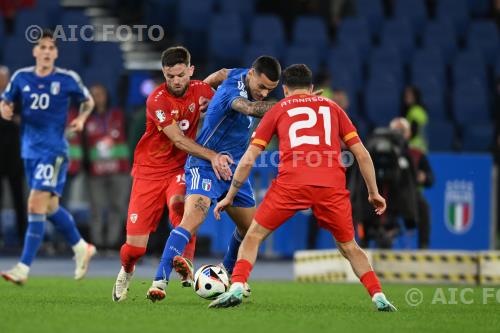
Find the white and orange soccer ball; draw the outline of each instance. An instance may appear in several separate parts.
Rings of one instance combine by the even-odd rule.
[[[204,265],[197,270],[194,276],[194,290],[197,295],[205,299],[214,299],[220,295],[228,290],[229,286],[229,278],[227,274],[224,269],[219,266],[215,265]]]

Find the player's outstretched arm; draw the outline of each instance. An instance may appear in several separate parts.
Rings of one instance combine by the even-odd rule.
[[[268,101],[249,101],[248,99],[241,97],[242,98],[237,98],[232,102],[231,106],[235,111],[258,118],[262,118],[268,110],[272,108],[276,103]]]
[[[226,80],[228,76],[229,70],[225,68],[223,68],[211,74],[203,80],[206,83],[210,85],[213,89],[217,89],[220,84],[225,80]]]
[[[379,215],[383,214],[386,209],[386,202],[384,198],[379,194],[378,190],[373,162],[369,153],[361,142],[360,142],[348,147],[354,155],[357,161],[362,175],[365,181],[368,191],[369,196],[368,199],[371,204],[375,207],[375,212]]]
[[[213,169],[218,179],[230,180],[232,175],[231,170],[229,166],[235,162],[227,155],[219,154],[207,148],[200,145],[190,138],[185,136],[176,123],[170,125],[163,128],[163,131],[178,149],[182,150],[191,155],[210,161]]]
[[[13,119],[14,113],[14,104],[12,103],[8,103],[3,100],[0,101],[0,105],[1,117],[5,120],[10,121]]]
[[[75,118],[69,125],[68,130],[71,132],[81,132],[83,129],[86,121],[90,115],[94,108],[95,104],[93,98],[89,95],[88,99],[81,103],[78,117]]]
[[[241,159],[237,167],[229,190],[224,199],[218,203],[214,209],[214,215],[217,220],[220,220],[220,213],[228,206],[232,204],[235,197],[238,192],[240,187],[246,182],[254,165],[256,160],[261,153],[262,149],[254,145],[250,145],[245,153]]]

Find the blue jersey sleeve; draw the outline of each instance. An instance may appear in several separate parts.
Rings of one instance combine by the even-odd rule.
[[[14,74],[6,88],[6,90],[2,93],[1,98],[3,100],[7,102],[12,102],[18,97],[20,92],[19,83],[19,75]]]
[[[238,98],[243,98],[248,99],[248,94],[246,90],[244,82],[241,80],[227,80],[223,86],[224,92],[224,96],[221,100],[222,107],[228,112],[232,109],[231,105],[234,100]],[[231,76],[231,72],[230,72],[228,76]]]
[[[88,90],[83,83],[80,77],[77,73],[73,71],[69,71],[70,78],[69,83],[69,89],[71,97],[78,103],[84,102],[84,101],[88,100],[90,95]]]

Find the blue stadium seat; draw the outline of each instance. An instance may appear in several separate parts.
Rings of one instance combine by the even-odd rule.
[[[353,89],[358,92],[361,87],[363,82],[362,71],[362,61],[357,49],[353,46],[347,46],[343,47],[337,47],[331,48],[328,58],[328,69],[333,81],[334,85],[337,77],[340,76],[343,81],[343,84],[348,84],[351,86],[343,88]],[[348,82],[345,76],[348,74],[351,78]]]
[[[474,16],[487,16],[490,9],[490,6],[491,0],[467,0],[468,4],[469,12]]]
[[[177,13],[177,29],[178,27],[177,39],[190,49],[191,53],[199,58],[205,57],[207,45],[207,29],[210,25],[211,18],[213,14],[214,4],[214,0],[184,0],[178,2]]]
[[[486,87],[487,83],[487,77],[486,66],[482,57],[479,51],[474,49],[475,50],[468,49],[460,52],[456,57],[453,63],[453,67],[452,69],[454,82],[461,82],[467,80],[476,80],[482,82]]]
[[[120,44],[115,42],[93,42],[92,45],[92,52],[90,62],[93,67],[105,67],[115,71],[115,75],[119,76],[124,68],[123,61],[123,57],[122,52],[120,48]]]
[[[398,18],[407,18],[410,22],[414,31],[418,34],[421,30],[422,31],[425,24],[428,16],[425,1],[419,0],[399,0],[395,1],[394,16]]]
[[[314,47],[318,49],[320,55],[325,55],[328,48],[330,42],[328,33],[327,26],[323,18],[319,17],[311,16],[300,16],[296,18],[293,27],[293,33],[292,42],[295,44],[305,45]]]
[[[440,48],[444,60],[446,64],[449,64],[451,60],[455,55],[457,51],[458,47],[458,42],[456,34],[454,29],[453,24],[450,19],[444,19],[440,21],[429,21],[425,28],[425,32],[423,36],[423,43],[425,47],[436,47]]]
[[[84,61],[82,52],[81,52],[80,48],[76,47],[72,42],[63,42],[58,44],[58,57],[56,61],[56,65],[62,68],[73,70],[79,73],[83,69],[84,65]]]
[[[446,107],[445,94],[443,86],[437,79],[432,77],[422,76],[413,81],[413,84],[420,90],[423,104],[428,114],[430,119],[435,120],[442,121],[446,121],[448,118],[446,111]]]
[[[427,48],[416,51],[411,64],[411,74],[413,82],[429,78],[433,78],[438,81],[441,86],[445,86],[446,82],[446,69],[444,61],[440,50],[435,48]]]
[[[468,151],[474,151],[481,152],[490,151],[493,145],[494,129],[492,123],[484,123],[486,124],[468,125],[464,127],[464,133],[463,137],[462,146],[463,150]]]
[[[143,0],[143,15],[144,23],[150,26],[155,25],[160,25],[167,29],[169,35],[175,35],[178,33],[177,28],[177,9],[178,1],[174,0]]]
[[[269,55],[279,59],[281,54],[278,49],[275,45],[270,43],[264,44],[248,44],[245,48],[242,59],[241,64],[244,67],[249,67],[253,63],[255,59],[262,55]]]
[[[396,47],[387,46],[383,46],[372,50],[370,57],[369,64],[369,76],[374,77],[378,76],[383,73],[392,75],[400,82],[404,82],[404,78],[403,67],[401,57]]]
[[[470,24],[467,35],[467,44],[469,49],[476,49],[481,52],[487,64],[492,65],[500,55],[500,42],[498,29],[494,22],[490,20],[482,20],[480,21],[474,21]]]
[[[452,150],[455,139],[455,129],[452,123],[445,121],[433,119],[431,118],[426,128],[427,137],[428,137],[429,150],[433,152],[436,151],[448,151]]]
[[[46,0],[42,1],[36,1],[33,9],[44,14],[47,18],[49,26],[53,27],[60,22],[60,17],[63,11],[62,7],[60,4],[60,0]]]
[[[222,13],[226,13],[237,14],[242,18],[247,20],[253,16],[255,9],[255,1],[253,0],[238,1],[230,0],[217,0],[219,9]]]
[[[51,28],[48,20],[45,13],[41,13],[34,10],[23,10],[16,13],[14,28],[14,34],[18,36],[25,36],[25,32],[28,27],[35,25],[42,28],[42,29],[47,28]]]
[[[212,62],[214,62],[216,67],[237,67],[240,63],[244,46],[244,37],[243,28],[238,14],[219,14],[213,16],[209,31],[209,50]]]
[[[436,14],[437,12],[437,18],[440,19],[447,17],[451,19],[459,36],[462,37],[467,29],[467,25],[469,20],[469,13],[468,9],[467,0],[438,0],[437,3]]]
[[[4,51],[3,63],[13,72],[18,69],[22,67],[31,66],[35,65],[35,59],[33,58],[32,51],[33,45],[26,41],[25,36],[6,36],[5,39],[5,43],[3,47]]]
[[[498,57],[498,58],[495,65],[495,77],[500,77],[500,57]]]
[[[293,64],[302,63],[307,64],[312,71],[313,75],[317,74],[320,68],[321,63],[319,54],[316,48],[310,46],[294,44],[288,47],[286,54],[284,57],[284,68]]]
[[[491,121],[490,117],[488,100],[486,87],[476,82],[471,82],[470,80],[466,80],[457,84],[453,92],[452,107],[453,105],[453,112],[458,123],[463,126],[478,123],[487,123]]]
[[[363,19],[355,18],[345,18],[340,24],[337,34],[337,39],[338,45],[344,47],[352,45],[358,49],[360,55],[364,61],[368,55],[371,47],[371,35],[369,31],[367,23]]]
[[[393,44],[397,46],[403,59],[406,59],[405,63],[410,60],[415,48],[415,36],[413,30],[409,21],[405,18],[397,18],[395,19],[386,20],[383,27],[381,37],[382,44],[387,45]]]
[[[366,114],[373,124],[378,127],[386,127],[392,119],[400,114],[401,92],[400,87],[395,83],[385,82],[381,82],[377,80],[370,80],[365,90],[365,106]]]
[[[370,29],[374,34],[378,34],[381,28],[383,23],[384,15],[382,4],[380,0],[356,0],[356,10],[357,16],[365,20],[368,24]]]
[[[183,30],[193,32],[201,32],[205,31],[210,22],[211,16],[214,6],[214,0],[184,0],[179,2],[178,11],[178,17],[180,28]]]
[[[266,43],[274,44],[279,50],[284,48],[286,43],[286,39],[284,27],[280,17],[275,15],[256,15],[253,20],[250,29],[250,42],[257,44],[268,44]]]
[[[4,21],[3,19],[0,23],[0,45],[4,45],[5,41],[5,32]],[[5,52],[3,46],[0,50],[0,63],[3,62],[3,53]]]

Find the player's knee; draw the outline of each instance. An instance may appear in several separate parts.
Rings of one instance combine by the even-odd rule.
[[[28,213],[37,214],[47,214],[49,209],[49,205],[48,198],[44,193],[36,192],[30,194],[30,196],[28,200]]]
[[[341,243],[337,243],[337,246],[340,252],[344,257],[348,259],[353,256],[354,256],[361,250],[357,244],[356,242],[352,241],[353,242]]]

